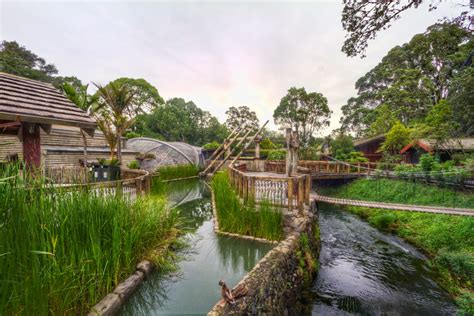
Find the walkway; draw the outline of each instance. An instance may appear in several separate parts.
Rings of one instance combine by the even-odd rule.
[[[438,206],[425,206],[413,205],[401,204],[389,203],[366,201],[347,199],[330,197],[328,196],[319,195],[315,193],[311,193],[311,199],[322,202],[333,204],[348,205],[372,208],[388,209],[393,210],[407,211],[416,212],[437,213],[442,214],[455,215],[474,216],[474,209],[462,208],[436,207]]]

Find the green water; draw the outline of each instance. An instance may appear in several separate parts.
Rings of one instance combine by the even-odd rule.
[[[181,253],[186,258],[179,263],[179,271],[174,275],[161,276],[157,273],[144,283],[122,310],[121,315],[173,315],[206,314],[220,298],[219,280],[224,279],[231,288],[246,275],[254,266],[273,246],[246,240],[231,238],[215,234],[213,229],[212,210],[210,200],[210,194],[205,184],[198,181],[175,184],[169,190],[170,203],[178,207],[186,221],[186,225],[191,231],[187,236],[190,246]]]

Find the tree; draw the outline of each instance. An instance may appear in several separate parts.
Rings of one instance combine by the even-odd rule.
[[[246,106],[234,107],[232,106],[225,112],[227,116],[226,125],[229,130],[234,130],[235,128],[244,126],[245,123],[254,130],[257,131],[260,125],[259,120],[255,112],[250,110],[250,108]]]
[[[474,46],[472,35],[455,25],[445,23],[432,25],[425,33],[416,35],[407,43],[401,46],[397,46],[390,50],[380,63],[356,82],[357,97],[350,98],[342,108],[343,115],[340,122],[345,130],[354,132],[359,136],[369,136],[373,131],[372,126],[380,114],[387,115],[387,109],[376,110],[383,105],[388,107],[388,111],[392,113],[396,119],[408,125],[421,122],[433,106],[449,95],[454,76],[457,72]]]
[[[90,95],[87,93],[88,85],[78,87],[77,89],[68,83],[63,83],[63,91],[67,98],[77,106],[81,109],[85,111],[89,114],[93,114],[93,110],[97,108],[98,104],[98,99],[99,99],[97,95]],[[84,145],[84,163],[87,164],[87,138],[85,132],[81,129]]]
[[[402,122],[397,121],[386,135],[385,141],[382,144],[381,149],[384,153],[384,155],[398,155],[400,150],[405,146],[411,141],[410,136],[412,131],[401,123]]]
[[[144,79],[136,79],[123,77],[113,81],[117,86],[126,85],[128,89],[134,93],[135,97],[133,98],[133,102],[130,106],[128,115],[131,117],[134,117],[141,114],[149,113],[153,110],[159,106],[163,105],[165,103],[163,99],[160,95],[156,87],[152,85]]]
[[[463,70],[456,75],[452,82],[450,92],[448,99],[452,107],[452,111],[453,115],[452,120],[458,124],[457,129],[453,132],[456,137],[465,136],[471,137],[474,136],[474,67],[471,66]]]
[[[342,160],[347,160],[350,156],[351,152],[354,152],[354,146],[353,142],[352,137],[341,132],[337,134],[335,138],[330,140],[330,152],[331,156],[337,159]]]
[[[302,148],[308,148],[311,140],[315,133],[325,126],[329,126],[329,119],[332,112],[329,109],[327,99],[320,93],[315,92],[307,93],[305,89],[292,87],[288,92],[281,100],[273,115],[275,123],[285,128],[291,128],[297,132],[299,136]]]
[[[344,29],[348,34],[341,50],[349,56],[353,57],[360,54],[364,57],[364,52],[368,45],[368,41],[375,38],[377,33],[381,30],[389,28],[391,23],[399,18],[401,13],[412,8],[418,8],[422,3],[427,1],[422,0],[394,1],[371,1],[349,0],[344,0],[344,7],[342,13],[342,24]],[[464,11],[456,18],[452,22],[461,26],[468,30],[472,28],[474,21],[472,13],[468,13],[468,11]],[[430,4],[430,10],[436,9],[436,4],[440,2],[432,0]]]
[[[127,85],[121,85],[111,82],[105,86],[95,84],[98,90],[97,95],[99,99],[100,108],[96,113],[99,118],[98,122],[108,141],[112,151],[111,135],[109,139],[105,133],[112,134],[112,125],[113,127],[113,132],[117,149],[117,158],[120,164],[121,162],[121,138],[125,131],[133,124],[134,119],[127,116],[134,101],[135,92],[130,90]]]

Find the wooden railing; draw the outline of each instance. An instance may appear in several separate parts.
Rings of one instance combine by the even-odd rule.
[[[235,189],[239,197],[245,200],[249,198],[254,198],[256,203],[258,203],[264,200],[275,206],[286,208],[290,210],[295,209],[302,210],[305,205],[309,205],[311,188],[312,183],[310,174],[298,174],[287,177],[282,175],[274,176],[267,176],[264,174],[246,172],[247,167],[244,163],[239,165],[229,166],[228,170],[230,183]]]
[[[377,163],[371,162],[361,162],[353,163],[349,164],[344,162],[322,161],[312,161],[302,160],[298,162],[298,166],[308,169],[312,174],[348,174],[369,175],[373,174],[377,166]],[[270,172],[283,173],[285,172],[285,161],[267,161],[265,165],[265,170]]]

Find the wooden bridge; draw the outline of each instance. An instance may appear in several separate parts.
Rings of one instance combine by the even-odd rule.
[[[394,210],[415,212],[434,213],[452,215],[474,216],[474,209],[462,208],[454,208],[434,206],[428,206],[414,205],[391,203],[378,202],[358,200],[339,198],[332,197],[320,195],[315,193],[311,193],[311,199],[321,202],[332,204],[345,205],[373,208]]]

